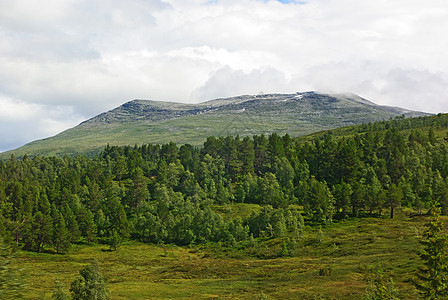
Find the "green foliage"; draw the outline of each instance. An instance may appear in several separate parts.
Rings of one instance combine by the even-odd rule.
[[[244,244],[251,237],[272,240],[287,237],[300,242],[306,224],[328,226],[338,220],[368,215],[381,217],[386,210],[392,218],[397,208],[413,208],[420,212],[428,208],[433,194],[441,200],[442,213],[448,211],[448,142],[438,138],[438,132],[448,125],[447,115],[430,118],[406,119],[402,118],[346,129],[346,136],[339,138],[338,131],[326,132],[314,137],[309,141],[276,134],[247,137],[209,137],[202,148],[186,145],[167,144],[117,147],[108,145],[99,155],[91,158],[85,156],[67,157],[12,157],[0,166],[0,231],[14,239],[17,245],[31,251],[67,253],[73,244],[98,242],[108,244],[112,251],[128,238],[151,243],[174,243],[178,245],[206,244],[211,241],[232,245]],[[244,216],[228,218],[216,206],[230,207],[235,204],[251,204],[262,208]],[[422,126],[435,126],[432,134],[427,128]]]
[[[330,276],[332,273],[333,269],[330,267],[325,267],[320,269],[319,270],[319,276]]]
[[[102,300],[110,298],[110,293],[107,287],[106,281],[99,269],[99,262],[95,259],[92,264],[87,266],[80,271],[80,276],[72,282],[70,290],[72,297],[72,299],[77,300],[95,299]]]
[[[369,286],[366,291],[364,297],[365,300],[396,300],[400,299],[398,290],[395,285],[393,280],[387,277],[381,269],[378,270],[374,277],[371,281]]]
[[[339,212],[342,218],[345,219],[347,216],[349,209],[350,202],[351,196],[353,192],[351,185],[347,183],[343,182],[333,186],[332,192],[334,196],[335,204],[335,208],[337,212]]]
[[[325,181],[320,182],[314,178],[311,178],[308,191],[303,200],[305,205],[305,212],[315,221],[319,223],[328,224],[332,223],[334,212],[335,214],[334,205],[334,198],[332,194]]]
[[[53,291],[52,298],[56,300],[68,300],[69,298],[65,290],[65,287],[63,283],[58,279],[56,279],[55,282],[55,287]]]
[[[71,244],[70,239],[70,235],[68,230],[64,219],[62,214],[53,206],[53,227],[51,236],[51,240],[50,244],[54,247],[57,253],[63,253],[67,252],[70,248]]]
[[[261,291],[257,296],[257,299],[260,300],[268,300],[269,298],[266,294]]]
[[[112,250],[116,251],[122,242],[122,238],[123,239],[115,229],[113,229],[110,233],[110,234],[107,240],[107,244],[110,246],[110,250]]]
[[[424,247],[420,253],[420,257],[423,261],[424,266],[418,269],[416,286],[424,299],[445,299],[448,295],[448,237],[439,214],[439,209],[433,202],[431,221],[426,225],[427,229],[424,231],[421,243]]]
[[[316,233],[316,237],[315,239],[317,243],[321,243],[323,242],[325,237],[321,226],[319,226],[319,228],[317,232]]]
[[[419,246],[413,226],[421,232],[428,217],[417,215],[412,210],[404,209],[402,217],[393,219],[368,216],[361,218],[348,218],[342,222],[335,222],[330,226],[321,226],[326,239],[320,244],[315,243],[315,230],[305,229],[300,240],[296,243],[291,232],[280,238],[265,239],[256,237],[251,241],[237,242],[235,246],[222,242],[181,247],[169,244],[157,245],[128,241],[120,246],[120,251],[105,251],[109,247],[104,245],[77,245],[64,255],[41,254],[19,251],[18,256],[28,285],[24,292],[24,299],[49,298],[55,286],[54,281],[57,276],[68,288],[81,269],[97,257],[102,264],[101,271],[108,280],[113,299],[155,299],[188,298],[199,299],[218,297],[253,299],[262,291],[272,299],[351,299],[362,299],[376,266],[382,265],[387,267],[386,279],[393,278],[402,299],[418,299],[418,292],[411,283],[420,261],[416,252]],[[239,212],[241,207],[253,211],[259,211],[259,206],[248,204],[234,204],[227,206],[213,207],[214,211],[223,215],[224,219],[233,219]],[[332,267],[331,276],[318,276],[320,268]],[[289,256],[280,256],[284,240],[287,247]],[[445,222],[447,217],[441,216]]]
[[[5,242],[0,235],[0,294],[2,299],[12,299],[21,298],[25,286],[23,277],[18,268],[15,260],[13,251],[12,247]]]

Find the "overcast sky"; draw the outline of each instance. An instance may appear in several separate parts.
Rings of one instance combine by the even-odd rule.
[[[284,93],[313,90],[326,93],[353,92],[376,103],[429,112],[448,112],[448,5],[446,0],[310,0],[306,1],[214,0],[0,0],[0,151],[12,149],[31,141],[56,134],[102,112],[136,98],[194,103],[221,97],[274,92]]]

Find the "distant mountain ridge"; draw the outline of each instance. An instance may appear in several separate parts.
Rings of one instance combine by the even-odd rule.
[[[387,119],[396,116],[416,117],[430,114],[395,107],[381,106],[353,94],[322,94],[314,92],[299,92],[292,94],[245,95],[236,97],[217,99],[196,104],[190,104],[149,100],[132,100],[116,108],[98,115],[53,137],[33,142],[15,150],[4,153],[0,156],[6,159],[12,152],[17,156],[25,155],[61,155],[92,154],[98,152],[106,145],[126,145],[175,142],[181,144],[188,143],[199,146],[209,136],[268,134],[274,132],[296,136],[304,135],[323,130]]]
[[[387,113],[402,115],[409,117],[422,115],[422,113],[395,107],[379,106],[354,94],[340,95],[324,95],[311,92],[304,93],[288,94],[270,94],[253,96],[247,95],[229,98],[216,99],[197,104],[188,104],[173,102],[168,102],[149,100],[132,100],[116,108],[81,123],[80,125],[86,125],[106,123],[109,124],[117,122],[128,122],[140,120],[144,120],[157,121],[169,119],[204,114],[211,114],[231,111],[240,112],[246,111],[249,112],[254,111],[264,106],[282,108],[286,111],[291,106],[280,102],[293,101],[296,109],[298,103],[303,109],[302,114],[306,116],[311,112],[315,114],[320,112],[314,109],[318,107],[324,108],[324,105],[328,105],[327,110],[331,108],[341,108],[337,104],[341,104],[348,108],[347,102],[353,102],[352,109],[356,108],[356,103],[382,109]],[[332,107],[328,104],[336,104]]]

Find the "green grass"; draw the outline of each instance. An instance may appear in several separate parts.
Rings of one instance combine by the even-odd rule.
[[[202,145],[208,136],[226,136],[230,135],[251,136],[257,134],[267,134],[276,132],[282,135],[288,133],[293,136],[299,136],[325,129],[334,128],[330,126],[322,126],[292,119],[287,122],[281,123],[267,117],[254,119],[248,117],[244,115],[230,116],[194,116],[155,122],[134,122],[99,125],[95,127],[80,126],[64,131],[56,136],[30,143],[18,149],[0,154],[0,159],[8,159],[13,152],[17,158],[26,154],[33,155],[58,156],[84,154],[92,155],[102,150],[107,144],[121,146],[127,145],[158,144],[168,143],[172,141],[178,144],[191,144],[197,146]]]
[[[21,251],[19,257],[22,269],[27,276],[26,299],[50,299],[55,279],[59,278],[68,288],[81,269],[95,258],[99,260],[103,274],[108,280],[113,299],[165,299],[169,298],[190,299],[255,299],[262,292],[271,299],[361,299],[373,274],[380,268],[393,279],[403,299],[417,299],[418,295],[411,282],[414,277],[414,272],[421,263],[416,251],[421,248],[418,241],[426,220],[424,216],[412,215],[408,212],[399,214],[395,219],[377,218],[352,219],[322,227],[323,235],[319,241],[318,227],[307,227],[303,237],[294,251],[294,256],[279,257],[283,239],[260,240],[254,245],[247,244],[230,247],[213,243],[192,247],[163,246],[129,242],[113,252],[106,251],[108,246],[75,246],[68,255],[40,254]],[[248,207],[235,205],[226,214],[231,218],[233,213],[248,212]],[[320,269],[329,269],[331,274],[324,276],[319,275]]]
[[[215,205],[212,207],[215,212],[220,213],[222,217],[226,220],[232,220],[238,217],[239,217],[243,220],[249,218],[252,213],[256,211],[260,211],[262,207],[261,206],[257,204],[239,203],[235,203],[233,204],[219,205]]]

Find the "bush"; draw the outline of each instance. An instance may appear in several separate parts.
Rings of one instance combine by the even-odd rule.
[[[327,267],[319,269],[319,276],[330,276],[332,272],[332,268],[330,267]]]
[[[79,272],[81,276],[76,279],[72,282],[70,290],[72,294],[72,298],[75,300],[84,300],[89,299],[102,300],[109,299],[109,295],[110,293],[106,285],[106,281],[102,274],[100,273],[98,261],[95,259],[92,264],[86,267]]]

